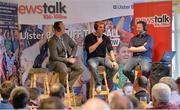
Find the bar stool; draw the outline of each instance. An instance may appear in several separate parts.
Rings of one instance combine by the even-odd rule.
[[[95,82],[93,76],[91,76],[90,85],[90,97],[94,98],[96,95],[108,95],[109,94],[109,90],[107,81],[105,67],[103,66],[99,66],[98,68],[100,72],[100,75],[102,75],[105,83],[105,90],[103,90],[99,93],[96,92],[95,87]]]
[[[69,74],[67,74],[65,78],[66,83],[66,87],[65,90],[66,88],[65,99],[65,105],[66,103],[69,107],[70,106],[72,105],[76,107],[76,103],[75,96],[73,88],[71,92],[70,89],[69,82],[68,78],[69,80]],[[61,74],[54,71],[51,71],[50,74],[53,75],[57,76],[56,77],[56,80],[60,78],[58,78],[57,77],[59,77],[59,74]],[[50,82],[55,79],[52,79],[53,78],[53,76],[50,77],[52,77],[52,78],[48,78],[50,79]],[[67,71],[70,72],[70,70]]]
[[[44,90],[44,94],[48,95],[50,92],[49,88],[48,73],[48,69],[46,68],[31,68],[29,72],[31,77],[30,87],[32,88],[36,88],[37,84],[36,86],[37,78],[38,75],[43,75],[43,80]]]
[[[68,104],[69,106],[72,105],[71,101],[72,103],[73,100],[73,104],[75,106],[76,108],[76,103],[75,96],[73,88],[72,87],[72,91],[70,91],[69,83],[68,78],[69,80],[69,75],[67,73],[66,80],[66,92],[67,90],[66,95],[68,100]],[[71,100],[71,99],[72,99],[72,100]]]

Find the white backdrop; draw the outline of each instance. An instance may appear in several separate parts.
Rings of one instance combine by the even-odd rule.
[[[143,1],[141,0],[60,0],[62,1],[56,0],[24,0],[22,1],[20,0],[18,4],[19,4],[18,9],[18,20],[19,24],[52,24],[55,22],[53,21],[62,20],[67,24],[78,23],[82,23],[95,21],[114,17],[118,16],[122,16],[133,15],[133,3],[139,1]],[[54,12],[55,10],[55,13],[51,13],[49,12]]]

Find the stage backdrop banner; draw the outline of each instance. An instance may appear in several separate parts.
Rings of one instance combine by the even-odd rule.
[[[122,1],[118,0],[59,0],[20,0],[18,4],[19,4],[18,9],[18,17],[19,24],[52,24],[55,22],[53,21],[61,20],[65,22],[65,24],[79,23],[83,23],[100,20],[114,17],[118,16],[122,16],[133,15],[133,6],[134,2],[138,2],[143,0],[125,0]]]
[[[140,20],[146,21],[148,25],[148,29],[147,33],[151,35],[154,39],[153,56],[153,61],[159,61],[162,57],[165,51],[170,50],[171,50],[172,34],[172,2],[170,1],[168,2],[154,2],[142,3],[134,4],[134,14],[135,24],[139,21]],[[135,29],[136,29],[136,25],[135,25]]]
[[[27,78],[29,70],[33,67],[35,68],[39,68],[41,67],[45,68],[48,63],[49,56],[48,53],[48,46],[46,40],[51,38],[54,34],[52,30],[53,26],[51,25],[34,25],[21,24],[20,27],[21,31],[19,44],[23,44],[19,47],[23,49],[19,52],[22,53],[20,58],[21,66],[22,64],[25,71],[22,76],[23,76],[24,80]],[[120,53],[117,47],[122,43],[127,44],[128,44],[130,40],[133,36],[132,29],[134,23],[133,22],[133,16],[119,16],[107,19],[102,19],[105,24],[105,30],[104,34],[108,36],[111,40],[111,42],[114,48],[114,52],[116,53],[117,61],[119,61],[123,55],[120,54]],[[94,22],[81,23],[67,24],[65,25],[66,33],[75,41],[78,46],[77,52],[76,57],[77,55],[77,64],[83,66],[84,70],[83,75],[82,73],[83,80],[88,80],[90,77],[89,71],[87,67],[85,67],[85,53],[83,50],[84,40],[87,34],[89,34],[95,31],[94,28]],[[128,48],[123,49],[123,50],[122,54],[125,53],[125,59],[127,59],[127,53],[126,53]],[[128,54],[129,57],[132,54]]]
[[[12,29],[17,29],[17,25],[18,23],[17,24],[18,19],[17,12],[18,4],[12,3],[10,3],[0,2],[0,29],[4,29],[5,30],[10,29],[14,30]]]
[[[11,3],[0,2],[0,80],[1,78],[0,84],[1,82],[1,81],[9,78],[9,76],[12,76],[14,72],[15,73],[17,72],[16,69],[15,54],[15,50],[18,48],[16,44],[18,43],[15,40],[15,34],[14,30],[17,30],[17,24],[18,26],[17,20],[18,22],[17,9],[18,5],[19,4]]]

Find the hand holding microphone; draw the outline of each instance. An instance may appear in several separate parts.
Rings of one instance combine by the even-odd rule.
[[[102,36],[98,36],[97,39],[97,41],[100,45],[103,41]]]

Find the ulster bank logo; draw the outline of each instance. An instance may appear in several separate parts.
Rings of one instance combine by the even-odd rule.
[[[61,2],[55,2],[54,4],[50,4],[44,3],[41,5],[19,5],[18,8],[18,12],[21,14],[39,14],[43,16],[45,20],[46,19],[65,19],[67,18],[66,13],[67,15],[66,7],[67,9],[66,5],[65,5]]]
[[[169,15],[168,17],[168,14],[164,13],[166,14],[159,15],[161,16],[156,15],[149,17],[140,17],[136,18],[136,23],[141,20],[142,21],[148,22],[146,23],[148,24],[153,24],[155,28],[156,27],[169,27],[171,23],[171,19]]]

